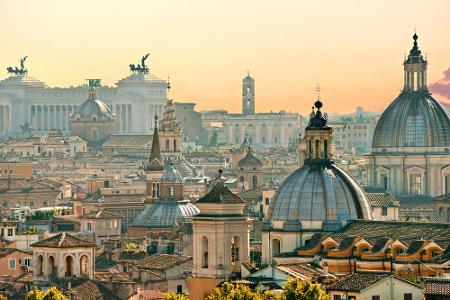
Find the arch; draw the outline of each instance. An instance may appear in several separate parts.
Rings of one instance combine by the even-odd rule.
[[[393,246],[391,252],[394,257],[398,255],[399,255],[403,254],[406,250],[406,247],[402,245],[396,245],[398,246]]]
[[[240,176],[239,179],[240,182],[244,182],[244,177],[242,176]]]
[[[89,275],[88,268],[89,259],[88,255],[84,254],[80,256],[80,274],[88,276]]]
[[[39,275],[43,275],[43,257],[42,255],[38,255],[37,257],[36,268],[36,274]]]
[[[57,275],[57,271],[56,262],[54,256],[49,256],[48,259],[48,274],[51,276],[55,276]]]
[[[231,240],[231,244],[232,254],[231,252],[232,258],[232,262],[240,261],[240,237],[238,236],[233,236]]]
[[[275,256],[279,255],[281,252],[281,243],[280,239],[272,239],[272,257]]]
[[[209,266],[208,248],[208,238],[205,236],[203,236],[201,240],[201,246],[202,264],[202,268],[208,268]]]
[[[237,235],[232,237],[231,242],[231,271],[232,273],[236,273],[240,271],[240,264],[241,258],[240,243],[241,241],[240,236]]]
[[[69,256],[66,256],[64,262],[65,272],[65,276],[68,277],[72,276],[73,274],[73,264],[74,260],[72,256],[71,255],[67,255]]]

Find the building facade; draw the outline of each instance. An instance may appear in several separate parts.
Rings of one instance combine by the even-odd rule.
[[[14,75],[0,81],[0,135],[4,137],[22,133],[21,125],[29,122],[34,132],[46,132],[52,129],[58,129],[64,132],[68,132],[70,118],[85,99],[89,86],[83,86],[64,88],[50,88],[43,82],[26,74],[24,75]],[[133,72],[132,74],[118,81],[114,87],[101,86],[97,88],[98,97],[102,99],[116,116],[117,120],[117,128],[119,133],[149,133],[153,127],[155,115],[161,116],[164,110],[164,106],[167,100],[167,81],[152,75]]]
[[[257,148],[266,147],[287,147],[290,139],[296,137],[301,132],[304,127],[304,118],[297,113],[285,112],[287,111],[260,113],[255,112],[255,92],[254,79],[248,75],[243,79],[242,108],[242,114],[229,113],[226,111],[208,111],[202,113],[203,121],[203,125],[206,129],[207,133],[207,140],[210,145],[212,140],[216,139],[215,143],[222,144],[240,144],[246,136],[249,143]]]

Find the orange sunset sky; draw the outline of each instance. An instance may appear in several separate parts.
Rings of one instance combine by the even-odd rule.
[[[367,110],[380,111],[395,98],[403,84],[402,59],[411,47],[414,28],[417,28],[420,49],[429,56],[428,84],[442,80],[444,71],[450,67],[450,1],[361,1],[263,1],[163,0],[91,1],[24,1],[0,0],[0,80],[6,77],[6,66],[18,65],[18,57],[28,55],[27,65],[30,75],[44,81],[50,86],[66,86],[83,84],[85,78],[101,78],[104,84],[111,85],[129,74],[128,65],[137,62],[144,53],[151,52],[148,62],[152,74],[162,78],[170,76],[172,85],[171,96],[177,101],[190,101],[198,103],[197,109],[226,109],[230,111],[241,111],[241,81],[248,68],[256,81],[256,111],[287,110],[308,113],[315,96],[314,88],[318,82],[323,88],[322,96],[326,111],[343,113],[354,111],[356,106],[361,105]],[[442,95],[435,93],[437,100],[450,101]]]

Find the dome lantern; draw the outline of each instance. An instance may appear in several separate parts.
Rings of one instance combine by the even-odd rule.
[[[414,32],[413,39],[413,46],[404,62],[404,91],[427,91],[427,62],[422,55],[417,43],[418,35]]]

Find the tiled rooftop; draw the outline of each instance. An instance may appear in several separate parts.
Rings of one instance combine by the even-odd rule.
[[[31,245],[33,247],[39,247],[60,248],[67,248],[92,247],[96,247],[95,244],[80,238],[64,232],[58,234],[43,240],[37,242]]]

